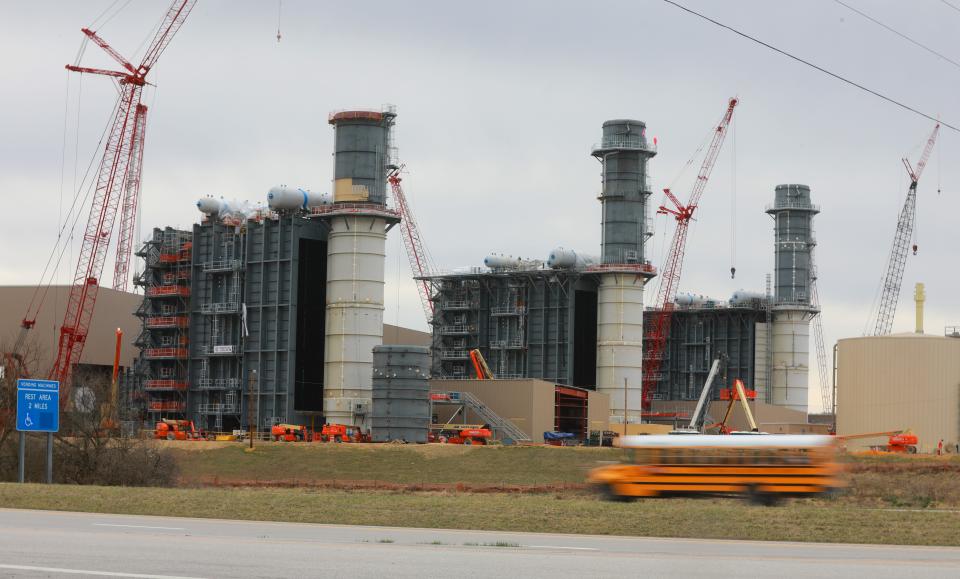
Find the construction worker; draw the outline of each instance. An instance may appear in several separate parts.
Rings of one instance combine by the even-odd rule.
[[[943,439],[940,439],[938,443],[937,450],[937,455],[943,455]]]

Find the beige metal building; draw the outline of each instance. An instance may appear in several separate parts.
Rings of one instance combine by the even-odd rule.
[[[875,337],[859,337],[839,340],[837,356],[837,435],[909,429],[917,435],[921,452],[932,452],[942,438],[945,447],[954,449],[960,438],[960,338],[909,333]],[[851,449],[883,444],[884,438],[851,440],[849,445]]]
[[[473,394],[498,415],[509,420],[530,437],[533,442],[543,442],[543,432],[561,431],[570,432],[577,427],[589,430],[607,430],[609,426],[610,405],[608,396],[598,392],[556,385],[550,382],[532,378],[511,380],[465,380],[431,379],[430,384],[431,392],[463,391]],[[450,410],[437,408],[437,421],[444,422],[449,418]],[[481,419],[467,412],[466,423],[482,423]],[[577,394],[582,395],[584,409],[580,410],[575,400]]]

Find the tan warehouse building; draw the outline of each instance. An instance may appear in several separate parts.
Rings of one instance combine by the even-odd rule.
[[[933,452],[942,438],[945,448],[955,449],[960,437],[960,338],[910,333],[873,337],[844,338],[838,342],[837,363],[837,434],[842,435],[908,429],[918,435],[920,452]],[[883,444],[884,438],[851,440],[848,446],[853,449]]]

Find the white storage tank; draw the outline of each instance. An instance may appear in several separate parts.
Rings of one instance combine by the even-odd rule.
[[[594,256],[584,255],[572,250],[561,247],[556,247],[549,253],[547,261],[547,266],[554,269],[586,268],[599,262],[598,258]]]
[[[331,201],[328,195],[309,191],[309,190],[281,185],[270,189],[267,195],[269,208],[276,211],[287,210],[306,209],[313,207],[329,204]]]
[[[199,199],[196,203],[198,210],[207,215],[212,216],[217,216],[219,213],[222,205],[221,201],[210,196]]]

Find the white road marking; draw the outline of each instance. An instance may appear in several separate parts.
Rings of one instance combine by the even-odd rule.
[[[145,579],[203,579],[196,577],[191,577],[164,575],[130,573],[87,570],[47,567],[4,564],[0,564],[0,569],[5,569],[25,571],[34,571],[50,573],[75,574],[93,576],[118,577]]]
[[[98,523],[94,523],[93,526],[111,527],[132,528],[148,529],[165,530],[186,530],[186,528],[178,527],[151,526],[139,525],[115,524]]]
[[[576,547],[562,546],[536,545],[527,545],[526,547],[530,548],[553,549],[573,550],[592,551],[598,551],[598,548]]]

